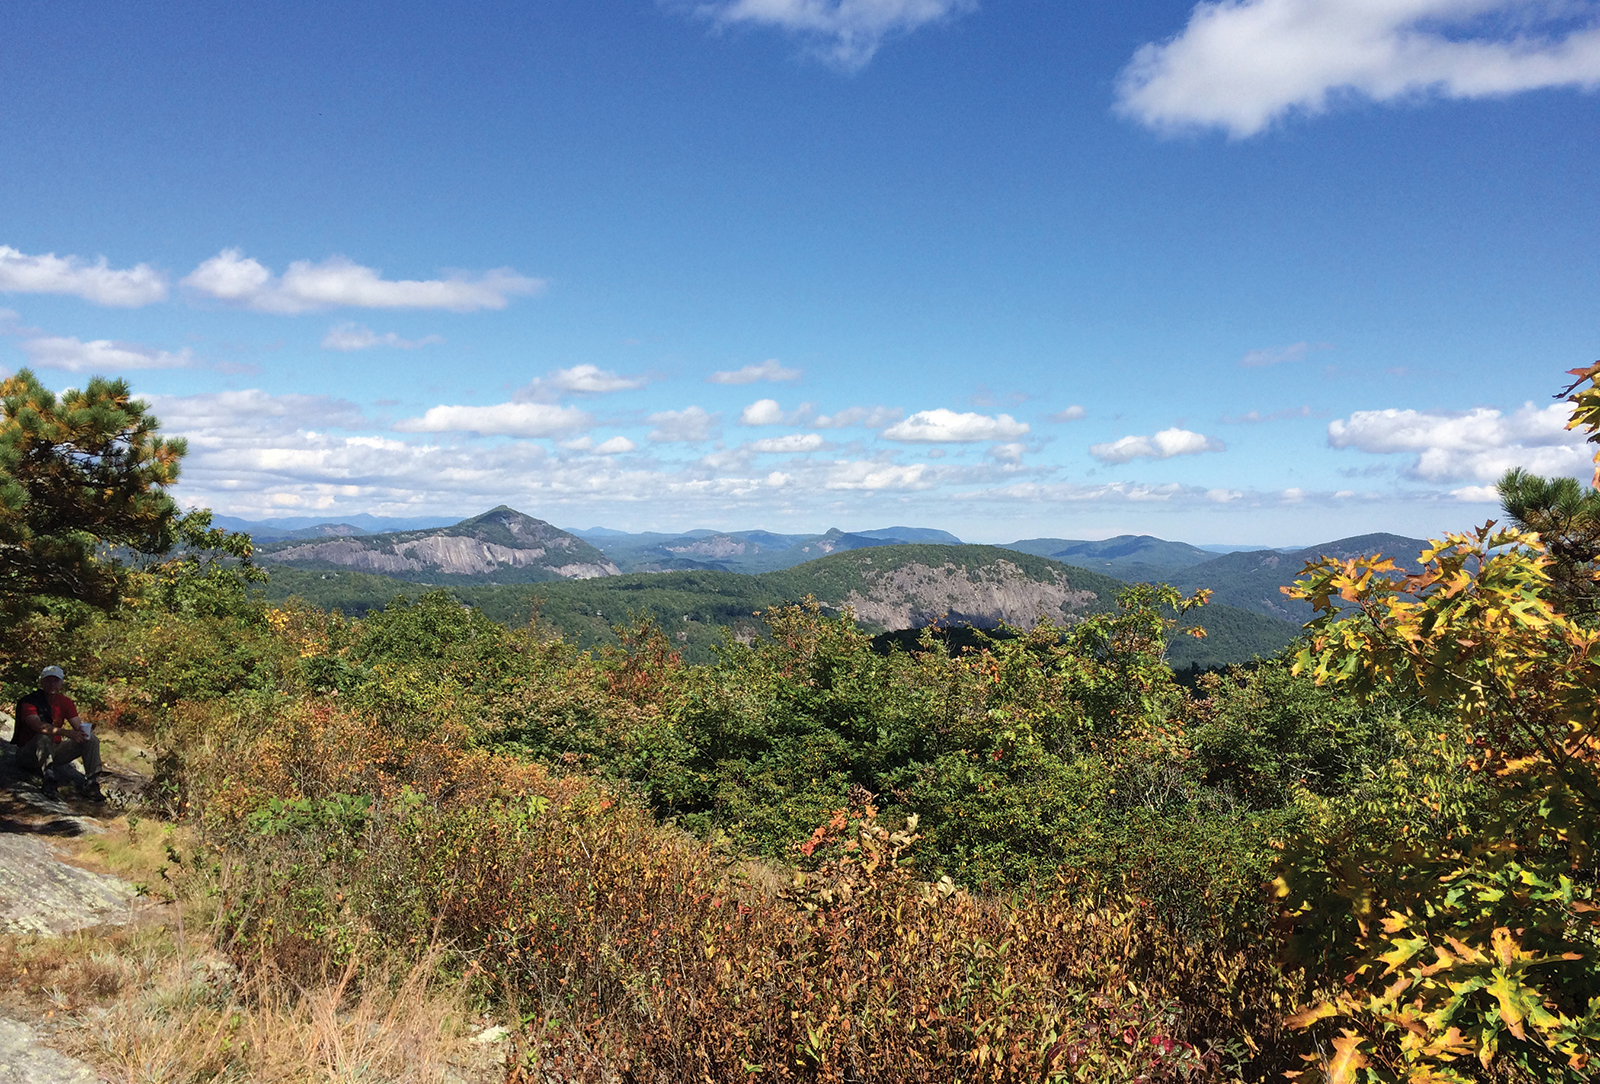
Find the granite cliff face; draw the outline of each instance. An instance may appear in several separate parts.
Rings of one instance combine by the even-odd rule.
[[[1002,559],[981,566],[961,566],[952,561],[935,564],[914,563],[883,570],[862,567],[863,586],[849,592],[837,606],[853,610],[858,620],[891,631],[918,628],[936,622],[995,628],[1001,623],[1029,629],[1043,619],[1063,623],[1081,614],[1098,601],[1097,592],[1071,587],[1065,570],[1031,574],[1015,563]],[[871,559],[863,557],[863,564],[870,567]]]
[[[446,528],[305,541],[285,541],[260,547],[260,561],[309,567],[342,568],[412,580],[443,582],[462,579],[511,583],[558,579],[585,579],[618,574],[618,568],[597,549],[573,535],[504,506]]]
[[[690,542],[679,544],[668,544],[661,546],[664,550],[675,555],[707,559],[717,559],[742,556],[749,552],[760,552],[760,547],[752,543],[727,535],[713,535]]]

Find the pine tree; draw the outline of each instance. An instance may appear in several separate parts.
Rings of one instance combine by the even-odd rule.
[[[15,613],[35,608],[45,599],[71,599],[108,609],[120,601],[127,569],[111,554],[113,549],[160,555],[173,547],[177,506],[166,490],[176,481],[187,443],[158,436],[160,423],[122,380],[91,379],[86,388],[55,395],[25,369],[0,382],[0,612]]]

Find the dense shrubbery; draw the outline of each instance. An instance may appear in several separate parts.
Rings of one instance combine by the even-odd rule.
[[[436,952],[517,1024],[519,1080],[1175,1080],[1264,1079],[1291,1069],[1332,1081],[1586,1080],[1600,1035],[1593,831],[1600,802],[1595,736],[1600,634],[1550,578],[1593,571],[1548,560],[1537,537],[1486,531],[1441,542],[1411,577],[1376,559],[1316,567],[1302,590],[1324,612],[1297,657],[1178,683],[1162,657],[1182,600],[1165,588],[1136,589],[1112,613],[950,650],[930,636],[914,650],[883,652],[849,622],[800,605],[766,613],[767,634],[725,647],[715,666],[686,666],[651,625],[619,629],[619,646],[584,653],[537,626],[510,630],[438,593],[354,621],[300,604],[267,608],[242,589],[250,553],[192,523],[183,555],[130,578],[130,600],[112,615],[57,601],[16,622],[0,653],[10,693],[46,653],[71,665],[79,701],[108,720],[153,726],[165,748],[161,799],[206,842],[180,867],[220,896],[222,941],[241,963],[311,977],[372,954]],[[1600,430],[1600,391],[1576,400]],[[205,557],[231,544],[233,563]]]
[[[1343,794],[1351,778],[1413,739],[1398,708],[1343,706],[1278,665],[1216,676],[1193,695],[1161,664],[1165,600],[1145,591],[1119,611],[1068,629],[1043,628],[955,656],[930,641],[924,651],[881,653],[852,624],[800,606],[769,614],[770,636],[729,648],[717,667],[684,667],[653,628],[625,630],[623,649],[584,654],[534,628],[511,631],[437,594],[355,621],[305,607],[171,606],[169,591],[127,615],[85,619],[69,637],[83,646],[80,683],[129,719],[155,723],[171,753],[164,782],[171,810],[200,826],[218,865],[233,952],[306,977],[379,944],[422,947],[442,937],[485,992],[528,1020],[529,1066],[548,1061],[582,1077],[630,1066],[639,1079],[748,1079],[748,1066],[804,1079],[1211,1079],[1229,1066],[1285,1064],[1278,1022],[1293,1005],[1294,980],[1276,970],[1262,884],[1270,874],[1269,835],[1296,818],[1295,787]]]

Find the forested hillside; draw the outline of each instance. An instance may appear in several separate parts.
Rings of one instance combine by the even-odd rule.
[[[510,586],[451,586],[451,594],[505,625],[518,626],[536,614],[581,648],[617,644],[616,626],[646,617],[662,629],[688,662],[709,664],[728,634],[746,641],[760,629],[759,611],[813,597],[835,614],[849,608],[862,628],[876,634],[946,624],[992,629],[1003,623],[1027,627],[1042,616],[1063,625],[1113,608],[1117,595],[1130,585],[1104,575],[993,547],[894,545],[841,553],[757,577],[713,570],[626,575],[564,583]],[[1212,667],[1273,656],[1297,635],[1298,627],[1246,611],[1213,605],[1186,616],[1184,625],[1207,628],[1208,637],[1174,636],[1168,658],[1174,667]],[[341,571],[302,571],[275,567],[265,597],[278,602],[294,596],[356,617],[380,608],[396,596],[417,597],[425,590],[386,578]]]
[[[1294,583],[1307,565],[1325,558],[1343,560],[1381,554],[1395,561],[1398,566],[1414,572],[1419,567],[1415,556],[1427,545],[1427,541],[1384,533],[1375,533],[1336,540],[1290,552],[1267,550],[1230,553],[1174,571],[1165,579],[1186,590],[1211,589],[1218,602],[1300,624],[1312,618],[1314,610],[1304,601],[1285,596],[1284,590]]]
[[[1313,1081],[1587,1081],[1600,1054],[1600,939],[1593,840],[1600,827],[1600,632],[1595,625],[1600,497],[1583,487],[1507,480],[1511,522],[1430,542],[1408,574],[1371,555],[1317,562],[1291,591],[1318,616],[1279,657],[1179,682],[1166,652],[1210,608],[1170,587],[1132,586],[1015,551],[933,545],[860,548],[766,578],[699,572],[493,589],[502,600],[540,598],[540,622],[508,621],[436,589],[354,618],[312,603],[263,600],[253,546],[170,501],[185,447],[162,438],[124,384],[99,380],[57,399],[25,371],[3,382],[0,477],[0,677],[11,700],[33,688],[43,659],[65,667],[76,702],[102,731],[135,734],[152,749],[149,797],[108,829],[106,856],[166,855],[146,885],[177,920],[168,932],[85,933],[84,979],[16,934],[0,934],[0,967],[14,988],[72,1009],[59,1026],[132,1079],[160,1034],[179,1034],[156,1078],[200,1081],[268,1062],[276,1027],[305,1047],[392,1027],[369,1010],[449,995],[450,1014],[500,1022],[515,1036],[504,1080],[793,1081]],[[950,646],[932,633],[893,651],[847,615],[936,617],[942,605],[972,623],[1015,618],[1013,634]],[[1569,388],[1575,424],[1600,437],[1600,363]],[[744,621],[708,665],[687,660],[680,631]],[[557,615],[622,627],[613,641],[564,636]],[[748,593],[757,586],[813,602],[768,604]],[[333,570],[330,592],[364,587]]]

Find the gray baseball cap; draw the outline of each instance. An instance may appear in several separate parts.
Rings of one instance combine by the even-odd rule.
[[[40,680],[47,678],[53,677],[64,680],[65,674],[61,667],[55,665],[51,665],[44,668],[40,676]]]

